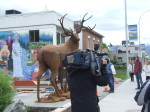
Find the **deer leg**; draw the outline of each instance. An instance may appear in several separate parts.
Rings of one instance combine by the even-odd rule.
[[[61,88],[61,90],[65,89],[63,87],[63,69],[61,68],[60,67],[59,72],[58,79],[60,80]]]
[[[39,91],[40,85],[40,81],[41,77],[44,72],[45,71],[39,70],[37,78],[37,98],[39,103],[40,101]]]
[[[70,98],[70,92],[68,91],[67,84],[68,86],[67,78],[68,74],[67,73],[67,69],[62,70],[64,71],[65,79],[64,85],[63,94],[61,94],[61,96],[66,98]]]
[[[58,88],[56,82],[56,77],[57,73],[51,73],[53,74],[51,79],[51,83],[55,90],[57,96],[60,96],[58,90]]]
[[[68,92],[67,85],[68,82],[67,81],[68,73],[66,68],[65,71],[65,79],[66,77],[64,87],[64,92]]]

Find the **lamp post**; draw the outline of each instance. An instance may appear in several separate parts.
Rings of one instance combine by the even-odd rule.
[[[141,17],[146,13],[150,11],[150,10],[147,10],[145,11],[140,15],[138,23],[138,27],[139,31],[138,29],[139,33],[139,55],[141,60],[142,60],[141,53],[141,47],[140,43],[141,45],[140,39],[140,35],[141,37],[140,32],[140,25]]]
[[[129,66],[128,58],[128,35],[127,22],[127,13],[126,0],[124,0],[125,8],[125,29],[126,43],[126,63],[127,67],[126,72],[127,70],[126,74],[128,78],[129,76],[128,64]]]

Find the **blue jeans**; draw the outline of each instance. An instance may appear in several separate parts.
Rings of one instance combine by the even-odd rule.
[[[143,83],[141,75],[141,72],[139,72],[135,74],[137,82],[137,88],[140,88],[141,87]]]
[[[110,91],[114,91],[114,79],[113,74],[108,74],[108,83],[110,90]]]

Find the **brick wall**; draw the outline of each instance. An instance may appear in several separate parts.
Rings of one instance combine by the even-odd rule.
[[[100,46],[99,50],[101,53],[102,49],[102,37],[100,37],[100,36],[93,33],[89,31],[85,30],[82,31],[83,45],[83,49],[87,49],[88,48],[92,50],[94,50],[94,44],[99,44]],[[90,41],[90,42],[89,43],[89,41]]]

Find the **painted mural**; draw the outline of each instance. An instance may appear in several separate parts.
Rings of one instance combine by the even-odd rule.
[[[15,31],[0,31],[0,71],[4,73],[6,75],[11,75],[14,80],[36,80],[36,75],[37,77],[39,67],[39,63],[37,61],[37,56],[39,51],[42,46],[49,44],[53,44],[53,35],[50,31],[46,29],[41,29],[43,30],[40,30],[39,38],[39,42],[30,43],[29,40],[29,31],[25,30]],[[46,72],[41,79],[42,80],[49,80],[50,76],[50,70],[47,70]]]

